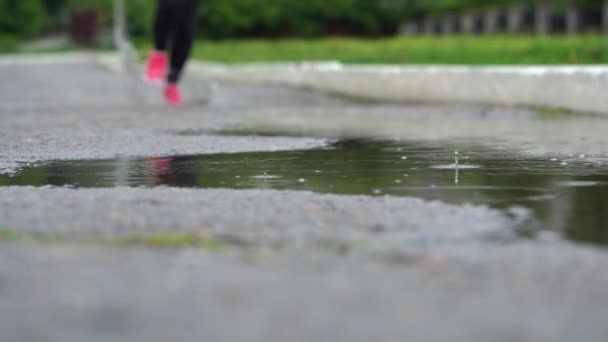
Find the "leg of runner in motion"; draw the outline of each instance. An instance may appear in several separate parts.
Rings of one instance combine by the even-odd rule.
[[[151,52],[147,63],[145,77],[146,81],[153,83],[162,84],[167,74],[167,66],[168,62],[167,53],[167,48],[169,47],[171,34],[175,29],[175,25],[176,13],[174,0],[157,0],[157,4],[154,25],[154,50]]]
[[[178,105],[182,103],[182,98],[178,86],[185,65],[190,55],[195,36],[198,14],[199,0],[173,0],[177,2],[175,20],[175,26],[172,35],[171,41],[172,43],[170,55],[170,68],[167,77],[167,85],[164,92],[166,102],[172,105]]]

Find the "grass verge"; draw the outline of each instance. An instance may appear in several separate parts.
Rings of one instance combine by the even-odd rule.
[[[348,38],[261,40],[198,41],[193,52],[194,58],[227,63],[334,60],[346,63],[428,64],[463,64],[467,65],[506,64],[599,64],[608,63],[608,38],[600,35],[556,36],[504,36],[498,35],[477,37],[465,36],[427,37],[396,37],[376,39]],[[146,41],[139,40],[136,45],[144,56],[152,46]]]

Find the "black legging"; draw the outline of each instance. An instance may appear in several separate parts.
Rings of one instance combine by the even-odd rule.
[[[165,51],[170,43],[171,44],[170,59],[170,69],[167,78],[168,82],[175,83],[179,81],[182,71],[191,51],[196,29],[198,9],[200,0],[158,0],[158,4],[156,14],[154,27],[155,43],[156,50]]]

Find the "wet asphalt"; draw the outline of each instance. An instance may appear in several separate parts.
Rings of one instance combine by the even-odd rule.
[[[25,237],[0,243],[0,323],[5,341],[159,341],[195,339],[213,341],[397,341],[408,340],[433,341],[607,341],[605,317],[608,312],[607,269],[608,254],[602,249],[572,244],[550,234],[526,240],[513,232],[527,213],[500,211],[482,206],[458,205],[387,196],[340,196],[291,191],[141,188],[83,189],[45,187],[0,187],[0,227],[5,231],[58,237],[35,242]],[[336,137],[355,136],[442,141],[472,139],[480,143],[516,148],[522,153],[546,156],[586,153],[600,159],[608,155],[607,120],[586,116],[574,117],[518,108],[495,108],[483,105],[370,104],[277,85],[225,84],[191,75],[184,84],[190,103],[178,109],[167,108],[158,100],[159,87],[136,85],[88,55],[81,58],[29,61],[5,58],[0,66],[4,81],[0,83],[0,173],[17,172],[21,164],[56,159],[89,159],[318,148]],[[154,248],[136,245],[116,246],[113,239],[155,232],[169,234],[187,232],[214,239],[228,247],[217,251],[198,248]],[[280,132],[279,136],[217,135],[218,130]],[[186,130],[200,134],[179,134]]]

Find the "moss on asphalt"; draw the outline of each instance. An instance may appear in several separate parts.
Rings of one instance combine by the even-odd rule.
[[[0,242],[30,242],[42,244],[73,244],[96,243],[107,245],[122,247],[127,247],[141,245],[153,248],[193,248],[202,249],[210,251],[222,251],[229,247],[231,244],[222,240],[193,233],[163,233],[141,234],[95,240],[90,240],[72,239],[59,234],[52,234],[37,232],[23,232],[4,229],[0,231]]]
[[[136,234],[125,236],[100,239],[76,239],[57,234],[51,234],[36,232],[21,232],[13,230],[0,229],[0,242],[31,243],[43,245],[97,245],[124,248],[139,246],[155,249],[198,249],[213,252],[222,252],[232,249],[239,248],[245,251],[252,252],[257,255],[261,255],[272,250],[281,249],[280,245],[269,248],[247,248],[252,246],[234,238],[216,238],[196,233],[183,233],[163,232],[147,234]],[[318,245],[319,250],[342,255],[368,250],[370,246],[368,241],[343,242],[333,241],[321,241]]]
[[[59,235],[43,233],[39,232],[22,232],[11,230],[0,230],[0,241],[11,241],[32,242],[48,244],[60,243],[65,241],[65,239]]]
[[[587,118],[602,118],[603,116],[599,114],[595,113],[583,112],[573,111],[568,109],[560,108],[540,107],[536,107],[535,110],[538,118],[542,120],[547,120],[551,121],[560,120],[574,119]]]
[[[197,248],[212,251],[221,251],[226,249],[229,245],[224,241],[203,235],[194,233],[156,233],[152,234],[132,235],[131,236],[115,238],[106,240],[105,242],[113,245],[122,246],[142,245],[154,248]]]

